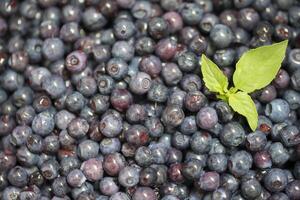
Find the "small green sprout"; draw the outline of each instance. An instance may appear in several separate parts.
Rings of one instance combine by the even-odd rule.
[[[263,88],[269,84],[274,79],[280,68],[285,55],[286,49],[289,41],[287,40],[281,42],[266,46],[259,47],[255,49],[252,49],[244,53],[236,65],[236,69],[233,75],[233,82],[234,86],[229,89],[228,88],[229,83],[227,78],[217,65],[203,54],[201,60],[201,69],[206,87],[211,91],[217,93],[218,98],[228,102],[233,109],[235,111],[244,116],[247,120],[250,127],[253,131],[256,130],[258,122],[258,115],[255,104],[248,94],[254,91]]]

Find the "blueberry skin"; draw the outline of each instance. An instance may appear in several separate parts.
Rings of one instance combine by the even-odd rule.
[[[138,184],[139,180],[140,169],[135,167],[129,166],[128,166],[124,168],[120,171],[118,178],[119,183],[124,187],[132,187]]]
[[[182,167],[182,174],[186,179],[191,180],[198,180],[203,172],[203,167],[202,169],[201,161],[200,161],[196,159],[192,159],[190,160],[185,162]]]
[[[145,126],[149,131],[149,135],[152,137],[159,137],[163,134],[164,128],[164,127],[162,123],[158,118],[154,117],[150,117],[145,120]]]
[[[299,133],[299,129],[295,126],[291,125],[288,125],[284,127],[279,131],[279,136],[283,144],[287,147],[295,146],[296,145],[300,143]]]
[[[143,186],[153,186],[155,183],[157,178],[157,174],[155,173],[157,173],[155,169],[151,167],[147,167],[143,169],[142,169],[140,173],[140,175],[139,184]]]
[[[160,17],[153,17],[148,23],[148,31],[150,36],[155,39],[160,39],[166,37],[169,33],[168,28],[169,30],[169,25],[167,21],[164,18]]]
[[[50,134],[54,128],[55,124],[53,116],[47,111],[45,111],[40,113],[35,116],[32,122],[32,130],[37,134],[42,135],[40,136],[45,136]]]
[[[76,91],[72,92],[71,94],[67,95],[66,99],[65,100],[65,105],[68,110],[72,112],[77,112],[81,110],[84,106],[86,104],[86,100],[82,94]]]
[[[115,116],[112,114],[108,115],[107,115],[102,118],[99,124],[99,128],[102,134],[106,136],[107,137],[115,137],[120,134],[123,128],[122,125],[122,118]]]
[[[52,186],[51,185],[54,194],[59,197],[64,197],[70,190],[69,186],[68,185],[65,177],[59,177],[57,178],[53,181]]]
[[[42,89],[43,89],[53,98],[58,98],[62,96],[65,93],[66,89],[65,83],[61,76],[53,75],[52,76],[45,78],[43,82],[42,83]]]
[[[207,104],[207,99],[205,95],[202,92],[198,91],[192,91],[194,92],[189,92],[185,95],[184,104],[185,108],[192,112],[196,112],[198,111]],[[211,109],[207,109],[205,108],[203,113],[199,114],[200,112],[197,114],[197,118],[196,118],[198,126],[203,125],[208,127],[212,126],[214,125],[211,125],[215,123],[216,117],[217,117],[215,112],[213,111],[211,112]],[[211,117],[211,119],[212,124],[207,123],[209,124],[204,124],[204,121],[208,120],[203,117],[204,118],[199,119],[200,115],[205,114],[207,110],[212,113],[212,115],[206,117]],[[202,119],[204,119],[203,122]]]
[[[293,27],[300,27],[300,25],[298,21],[300,17],[299,14],[299,7],[297,6],[294,6],[290,7],[286,7],[289,8],[288,11],[289,22],[291,23]]]
[[[241,27],[247,30],[251,30],[256,26],[257,22],[259,22],[260,17],[259,15],[254,9],[250,8],[243,8],[245,9],[241,9],[239,12],[238,22]]]
[[[214,25],[218,24],[219,23],[219,19],[215,14],[211,13],[205,13],[202,18],[199,24],[199,26],[198,24],[200,30],[205,33],[209,33]],[[188,27],[183,27],[186,28],[190,28]]]
[[[119,80],[125,77],[128,72],[128,67],[127,63],[123,60],[119,58],[113,58],[109,60],[106,67],[106,70],[111,77],[117,80]]]
[[[140,95],[147,93],[150,90],[152,83],[151,77],[147,74],[143,72],[138,72],[130,81],[129,86],[130,90],[134,93]]]
[[[130,200],[130,198],[126,193],[120,192],[118,192],[114,194],[108,199],[111,200]]]
[[[153,78],[158,77],[162,69],[162,65],[161,60],[157,57],[153,55],[149,55],[142,58],[139,64],[139,67],[140,71],[144,72],[148,74]]]
[[[224,172],[227,168],[227,158],[225,154],[221,154],[221,153],[219,154],[212,154],[208,157],[207,162],[208,168],[213,171],[215,171],[219,173]]]
[[[196,117],[196,121],[198,126],[203,129],[210,129],[214,127],[217,123],[218,122],[218,118],[217,113],[215,109],[211,107],[203,107],[205,108],[201,108]]]
[[[252,161],[253,161],[251,154],[250,154],[244,150],[235,152],[229,157],[228,162],[228,167],[230,172],[234,175],[239,177],[244,175],[248,172],[252,165]]]
[[[285,193],[288,195],[289,199],[295,200],[299,198],[300,197],[300,193],[298,187],[299,189],[300,182],[299,180],[295,180],[293,181],[287,185],[287,187],[285,189]]]
[[[72,187],[81,187],[82,185],[86,180],[86,178],[82,171],[78,169],[73,169],[75,170],[70,171],[67,176],[67,180],[68,184]]]
[[[291,82],[292,88],[298,91],[300,91],[300,69],[298,69],[292,74],[291,78]]]
[[[251,133],[247,135],[246,140],[246,144],[245,144],[248,150],[249,149],[251,151],[258,151],[263,150],[263,149],[267,143],[267,139],[266,135],[262,132],[261,131],[257,131],[252,133]]]
[[[227,49],[223,49],[219,50],[216,51],[213,57],[214,62],[219,66],[223,67],[227,67],[232,65],[235,61],[236,55],[236,51],[234,49],[228,48]]]
[[[202,83],[200,77],[194,74],[185,74],[182,78],[181,82],[180,80],[180,85],[183,90],[187,92],[191,92],[199,90],[202,88]]]
[[[102,162],[100,158],[92,158],[87,160],[82,163],[80,169],[83,173],[87,179],[88,181],[95,182],[100,180],[103,178],[103,174],[104,174]]]
[[[69,134],[76,139],[79,139],[84,137],[87,133],[89,128],[89,124],[88,123],[85,119],[79,118],[74,118],[69,124],[67,129]]]
[[[273,200],[289,200],[289,198],[285,193],[279,192],[281,193],[276,193],[269,197],[271,198],[268,199]]]
[[[112,48],[112,56],[116,58],[120,58],[124,60],[125,61],[130,61],[134,56],[134,48],[129,42],[125,41],[118,41],[116,42],[115,42]]]
[[[172,136],[171,142],[173,147],[174,147],[178,149],[183,150],[188,148],[190,144],[190,137],[179,132],[175,132]]]
[[[84,26],[88,29],[92,31],[97,31],[104,27],[106,25],[107,21],[103,15],[94,8],[93,7],[89,7],[89,8],[85,10],[82,14],[82,19]]]
[[[134,193],[132,197],[132,200],[146,199],[147,200],[155,200],[157,199],[157,195],[153,189],[149,187],[138,187]]]
[[[103,168],[106,173],[111,176],[115,176],[119,174],[120,170],[124,168],[126,164],[126,163],[125,159],[123,155],[119,153],[114,153],[110,154],[107,154],[104,158],[103,164]]]
[[[300,94],[294,90],[286,90],[283,95],[283,99],[287,101],[289,103],[290,109],[294,110],[295,109],[299,108],[300,106],[300,102],[299,104],[300,98]]]
[[[235,7],[239,9],[242,8],[247,7],[253,3],[253,0],[244,0],[240,1],[238,0],[234,0],[234,2],[233,2]]]
[[[119,139],[117,138],[104,138],[100,143],[100,149],[101,153],[106,155],[107,154],[117,152],[119,152],[121,148],[121,144]]]
[[[197,131],[196,119],[195,116],[188,116],[184,118],[183,121],[180,126],[180,132],[181,132],[186,135],[190,135]]]
[[[80,167],[80,162],[78,158],[76,157],[64,157],[66,158],[62,158],[60,162],[61,169],[60,170],[62,175],[65,176],[66,176],[73,170]]]
[[[99,145],[98,143],[91,140],[85,140],[79,144],[78,147],[78,156],[83,160],[87,160],[91,158],[93,158],[97,156],[99,151]]]
[[[16,72],[12,70],[6,70],[0,77],[0,82],[3,89],[10,91],[14,91],[23,86],[24,82],[24,77],[22,76]]]
[[[223,173],[222,175],[221,173],[220,180],[220,186],[233,193],[239,188],[239,181],[240,183],[239,179],[236,178],[232,175],[228,173]]]
[[[114,178],[110,177],[104,177],[100,182],[99,184],[99,188],[102,194],[103,193],[105,195],[110,196],[118,192],[119,191],[119,187],[115,181]]]
[[[225,145],[229,147],[236,147],[242,144],[245,140],[245,131],[239,123],[235,122],[230,122],[226,124],[220,134],[220,141]]]
[[[290,111],[289,103],[282,99],[275,99],[268,104],[267,105],[265,110],[265,114],[273,121],[277,123],[279,122],[283,122],[288,116],[288,114]]]
[[[182,71],[186,72],[190,72],[194,70],[196,68],[197,64],[197,58],[195,54],[193,52],[187,51],[188,52],[183,52],[177,59],[178,66]]]
[[[66,23],[61,27],[60,32],[60,38],[66,42],[75,42],[80,36],[80,30],[78,24],[79,23],[73,22],[69,22],[71,23]]]
[[[206,172],[202,174],[199,181],[200,187],[202,189],[206,191],[213,191],[219,187],[220,182],[220,178],[218,173],[216,172]]]
[[[152,164],[153,159],[151,150],[147,147],[141,146],[143,147],[140,147],[136,150],[135,155],[135,160],[139,166],[146,167]]]
[[[84,77],[79,80],[76,86],[76,89],[85,96],[87,97],[91,96],[95,93],[97,89],[97,85],[95,79],[91,77],[87,76],[89,77]]]
[[[190,145],[192,150],[196,153],[205,153],[209,151],[211,146],[212,137],[211,136],[208,132],[200,132],[196,131],[192,136],[190,140]]]
[[[8,186],[10,187],[6,187],[3,191],[2,198],[4,200],[11,200],[13,198],[17,199],[19,196],[21,192],[21,189],[17,187],[12,186]]]
[[[223,101],[219,101],[214,105],[216,106],[214,106],[218,115],[218,119],[219,119],[223,122],[227,122],[231,121],[231,120],[233,117],[234,113],[231,108],[228,104],[229,103],[227,103]]]
[[[185,3],[180,6],[179,10],[182,17],[183,21],[189,25],[195,25],[199,23],[203,15],[203,10],[198,4],[192,3]]]
[[[50,61],[54,61],[59,59],[63,57],[64,55],[64,45],[62,41],[58,38],[47,38],[43,43],[42,50],[44,57]]]
[[[153,163],[158,164],[164,164],[167,160],[167,152],[168,154],[167,150],[168,150],[163,144],[159,143],[152,143],[154,144],[150,144],[149,147],[151,151],[153,159]]]
[[[182,122],[184,118],[184,113],[182,109],[177,105],[167,105],[164,110],[162,114],[162,115],[161,119],[164,125],[167,126],[175,127],[179,126]]]
[[[23,186],[27,185],[28,179],[28,175],[26,171],[23,167],[19,166],[17,166],[13,168],[8,172],[7,178],[11,185],[18,187],[25,187]]]
[[[286,148],[283,147],[282,143],[278,142],[274,142],[276,143],[272,143],[268,150],[268,151],[270,154],[272,159],[272,163],[278,166],[280,166],[284,164],[288,161],[289,157],[290,157]]]
[[[169,90],[168,89],[165,85],[158,83],[153,83],[147,94],[147,97],[150,101],[162,103],[166,101],[167,101],[168,95]]]
[[[69,124],[75,117],[76,116],[72,113],[66,110],[62,110],[60,111],[59,111],[55,114],[54,119],[55,119],[55,123],[56,127],[57,127],[62,130],[68,129],[67,128]]]
[[[247,181],[242,181],[241,186],[241,192],[243,196],[247,199],[253,199],[257,197],[261,194],[262,190],[262,186],[260,185],[259,181],[254,178],[255,179],[245,180]]]
[[[298,49],[291,49],[288,54],[287,61],[288,61],[287,65],[288,69],[290,72],[294,72],[298,69],[300,68],[300,61],[298,57],[300,53],[300,50]]]
[[[266,175],[263,180],[264,182],[265,187],[271,192],[279,192],[285,189],[288,183],[287,177],[283,170],[282,170],[278,168],[272,168]]]
[[[59,174],[59,167],[60,167],[58,162],[53,158],[48,158],[48,160],[42,162],[39,168],[42,175],[45,179],[50,180],[54,180]]]
[[[189,44],[189,46],[188,46],[191,51],[197,55],[201,54],[207,51],[208,49],[208,41],[205,37],[201,35],[198,35],[194,37]]]
[[[217,24],[213,26],[210,32],[210,38],[215,46],[218,48],[225,48],[229,46],[233,40],[234,38],[233,34],[231,30],[228,26],[220,24]]]

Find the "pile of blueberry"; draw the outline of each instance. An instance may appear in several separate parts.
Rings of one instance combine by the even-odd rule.
[[[205,200],[300,200],[300,0],[295,0],[0,0],[0,200]],[[227,103],[218,99],[204,85],[200,71],[199,59],[203,53],[211,58],[223,71],[230,81],[235,64],[241,55],[249,49],[278,42],[289,39],[289,47],[281,69],[272,83],[259,91],[252,93],[259,115],[258,128],[254,132],[250,130],[245,118],[233,112]]]

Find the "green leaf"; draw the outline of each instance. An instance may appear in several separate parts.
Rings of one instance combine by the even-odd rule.
[[[265,46],[250,50],[242,55],[236,66],[236,69],[233,76],[233,81],[236,88],[245,92],[249,93],[262,88],[268,85],[275,77],[278,71],[285,56],[286,49],[288,44],[288,40],[271,45]]]
[[[229,95],[229,104],[233,109],[235,111],[242,115],[246,118],[251,129],[254,131],[256,130],[258,122],[258,115],[255,104],[254,103],[250,96],[245,92],[243,92],[239,91],[238,93],[232,94]]]
[[[213,61],[212,61],[203,54],[202,53],[201,64],[201,70],[203,75],[203,79],[204,81],[206,86],[210,91],[215,92],[222,94],[225,94],[223,93],[227,92],[228,82],[227,78],[224,74]]]

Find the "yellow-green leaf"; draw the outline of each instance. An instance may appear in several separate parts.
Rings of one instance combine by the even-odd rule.
[[[278,71],[285,56],[286,49],[288,44],[288,40],[271,45],[259,47],[255,49],[250,50],[242,55],[236,66],[236,69],[233,76],[233,81],[236,88],[245,92],[249,93],[262,88],[268,85],[275,77]]]
[[[232,94],[229,95],[229,104],[233,109],[235,111],[242,115],[246,118],[251,129],[254,131],[256,130],[258,122],[258,115],[255,104],[249,95],[245,92],[243,92],[239,91],[238,93]]]
[[[205,85],[210,91],[215,92],[222,94],[223,94],[227,91],[228,83],[227,77],[224,74],[213,61],[212,61],[203,54],[202,53],[201,64],[201,72],[202,70],[203,79],[205,83]]]

